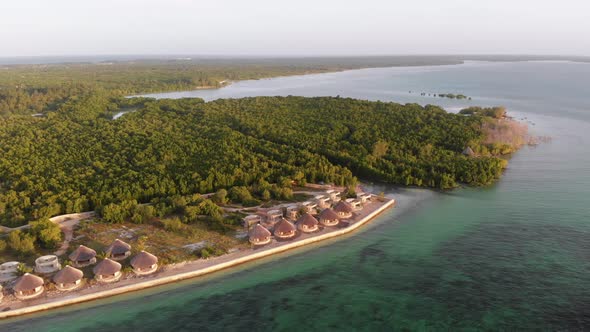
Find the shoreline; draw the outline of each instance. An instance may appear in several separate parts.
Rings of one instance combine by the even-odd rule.
[[[55,297],[35,299],[29,301],[13,302],[19,304],[34,303],[34,304],[13,309],[0,305],[0,319],[24,315],[104,298],[162,285],[186,279],[194,278],[236,266],[262,258],[304,246],[313,243],[340,236],[354,231],[378,216],[383,212],[396,204],[395,199],[391,198],[384,202],[373,202],[364,209],[358,212],[358,219],[343,228],[325,229],[319,233],[305,234],[290,242],[274,242],[264,247],[248,249],[220,256],[207,260],[197,260],[173,265],[155,275],[138,278],[129,278],[114,284],[107,284],[80,289],[79,291],[57,293]],[[102,288],[102,290],[93,291],[97,288]]]

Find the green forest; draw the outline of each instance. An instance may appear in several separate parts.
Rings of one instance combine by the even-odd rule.
[[[482,117],[450,114],[435,106],[405,105],[340,98],[265,97],[219,100],[207,103],[200,99],[157,100],[142,98],[121,98],[102,88],[91,92],[69,97],[43,116],[13,115],[0,119],[0,224],[12,227],[59,214],[93,210],[102,211],[110,204],[128,201],[149,202],[159,198],[213,192],[223,188],[244,201],[251,199],[233,187],[260,188],[257,197],[285,195],[281,191],[291,183],[320,182],[348,185],[356,183],[356,177],[388,183],[446,189],[461,183],[483,185],[491,183],[501,175],[505,161],[493,156],[465,157],[461,153],[466,146],[478,147],[483,142]],[[117,111],[131,108],[139,109],[116,120],[111,117]]]
[[[74,96],[104,90],[114,96],[124,96],[141,93],[186,90],[201,88],[217,88],[231,81],[246,80],[282,76],[339,71],[344,70],[377,67],[456,64],[463,62],[455,57],[435,56],[373,56],[375,57],[269,58],[233,58],[223,59],[201,58],[190,60],[168,60],[104,61],[96,63],[75,63],[28,65],[0,65],[0,117],[12,114],[33,114],[56,110],[59,104]]]

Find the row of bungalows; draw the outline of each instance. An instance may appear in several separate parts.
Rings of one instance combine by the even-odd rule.
[[[97,254],[96,251],[83,245],[81,245],[69,255],[69,259],[72,261],[72,265],[79,268],[87,266],[96,264],[97,260],[96,259]],[[106,248],[105,251],[107,258],[117,261],[123,260],[131,255],[131,246],[128,244],[116,238],[113,243]]]
[[[298,204],[287,206],[284,210],[280,209],[272,209],[264,213],[249,215],[244,218],[244,225],[249,230],[248,234],[251,243],[255,245],[262,245],[270,243],[273,237],[278,240],[287,240],[295,237],[298,231],[304,233],[311,233],[319,230],[321,225],[328,227],[333,227],[339,225],[341,220],[352,218],[355,211],[361,210],[366,203],[373,197],[369,194],[359,193],[355,199],[342,200],[338,191],[334,190],[328,190],[325,195],[318,195],[314,197],[314,201],[308,201]],[[321,212],[316,214],[319,209]]]
[[[318,219],[309,213],[305,213],[294,223],[282,217],[272,228],[272,232],[261,224],[257,224],[252,227],[249,233],[249,238],[251,244],[259,246],[271,243],[273,234],[275,239],[280,240],[289,240],[295,238],[299,231],[305,233],[312,233],[319,230],[319,225],[330,227],[337,226],[341,219],[335,211],[329,208],[322,211],[318,216]]]
[[[77,268],[91,265],[96,263],[96,252],[92,249],[81,245],[69,256],[74,266],[67,265],[62,269],[57,256],[49,255],[40,257],[36,260],[35,272],[42,274],[54,273],[52,279],[58,291],[71,291],[81,286],[84,275],[83,271]],[[25,300],[41,295],[44,290],[44,279],[36,275],[26,273],[17,279],[19,262],[8,262],[0,265],[1,270],[2,282],[10,281],[16,279],[12,288],[17,299]],[[94,278],[99,282],[105,283],[118,281],[122,275],[122,265],[112,258],[120,260],[130,256],[130,246],[122,241],[116,240],[107,249],[107,257],[93,267]],[[158,267],[158,258],[154,255],[142,250],[131,259],[130,264],[135,275],[147,275],[156,271]],[[0,288],[0,298],[2,293]]]

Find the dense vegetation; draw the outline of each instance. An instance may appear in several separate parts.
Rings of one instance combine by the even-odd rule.
[[[290,58],[268,59],[259,58],[239,59],[151,60],[113,62],[4,66],[0,66],[0,117],[12,114],[30,114],[56,110],[58,105],[71,97],[101,90],[107,91],[114,96],[121,96],[149,92],[171,91],[218,87],[229,81],[252,79],[317,72],[324,72],[373,67],[449,64],[462,62],[457,59],[446,57],[412,56],[392,56],[388,57],[303,58],[295,59]]]
[[[0,120],[0,224],[12,226],[58,214],[92,210],[103,211],[109,204],[127,201],[148,202],[158,198],[213,192],[223,188],[228,189],[228,198],[250,204],[264,198],[289,196],[288,187],[289,182],[324,182],[347,186],[356,182],[355,176],[406,185],[451,188],[462,182],[474,185],[488,184],[500,176],[504,161],[494,157],[467,158],[460,153],[468,145],[475,148],[482,143],[481,118],[449,114],[438,107],[364,101],[340,98],[272,97],[219,100],[205,104],[201,99],[159,100],[117,98],[102,89],[92,93],[71,97],[45,117],[13,116]],[[126,217],[139,218],[152,212],[139,210],[122,212],[112,206],[111,217],[116,221]],[[131,106],[141,110],[111,121],[114,111]]]
[[[465,115],[474,115],[482,117],[488,117],[498,119],[504,118],[506,115],[506,111],[505,107],[482,107],[473,106],[460,110],[459,113]]]

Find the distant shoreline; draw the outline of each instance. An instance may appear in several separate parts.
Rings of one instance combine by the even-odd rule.
[[[128,279],[112,284],[104,284],[97,286],[83,288],[78,291],[57,293],[55,297],[42,298],[25,301],[15,301],[11,303],[21,305],[15,309],[0,302],[0,319],[19,316],[113,296],[162,285],[181,280],[198,277],[204,275],[233,267],[241,264],[324,240],[340,236],[354,231],[396,204],[396,200],[392,198],[382,202],[374,202],[359,212],[354,221],[348,227],[328,229],[321,232],[308,235],[304,234],[298,239],[287,242],[274,242],[264,247],[249,249],[224,255],[208,260],[199,260],[182,263],[160,272],[155,275]]]

